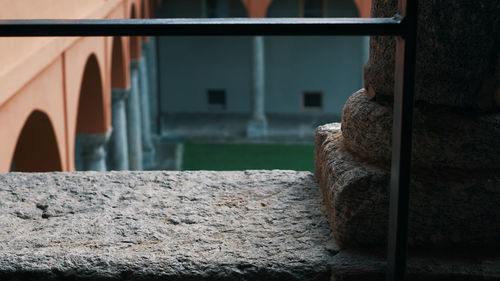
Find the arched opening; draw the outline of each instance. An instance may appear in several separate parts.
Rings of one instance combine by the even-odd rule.
[[[269,6],[267,12],[267,16],[265,17],[299,17],[300,15],[300,4],[301,4],[300,0],[273,0]]]
[[[358,9],[355,2],[352,0],[273,0],[270,5],[267,12],[267,17],[359,17]]]
[[[322,0],[326,2],[326,9],[325,16],[328,17],[359,17],[358,7],[357,7],[355,2],[352,0]]]
[[[91,55],[87,61],[81,85],[78,109],[77,125],[76,130],[78,134],[96,134],[103,133],[107,131],[105,119],[103,96],[103,85],[99,65],[95,55]]]
[[[62,171],[62,167],[60,155],[53,126],[50,120],[46,114],[40,111],[33,111],[25,123],[17,142],[15,152],[12,160],[11,171],[30,172],[41,172]]]
[[[232,17],[239,18],[248,17],[248,14],[246,9],[244,5],[241,0],[229,0],[228,3],[228,17]]]
[[[112,56],[111,73],[111,87],[115,89],[120,88],[120,89],[127,88],[126,75],[125,63],[125,59],[123,51],[122,41],[120,37],[114,37],[113,42]]]
[[[105,170],[105,164],[101,166],[101,158],[104,159],[105,154],[104,149],[100,147],[105,144],[107,128],[105,118],[105,111],[103,99],[103,87],[100,69],[97,59],[95,55],[91,55],[88,59],[85,67],[80,90],[76,129],[74,157],[76,170]]]

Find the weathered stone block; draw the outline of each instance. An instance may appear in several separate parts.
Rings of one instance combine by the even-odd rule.
[[[413,165],[417,168],[447,169],[451,168],[477,170],[500,170],[500,164],[500,115],[495,113],[419,104],[415,108],[415,112],[413,136]],[[391,157],[393,114],[392,102],[381,103],[371,100],[367,97],[365,89],[361,89],[350,97],[343,108],[342,119],[342,133],[347,147],[361,157],[389,164]]]
[[[500,248],[500,175],[495,170],[471,171],[455,168],[427,168],[414,169],[413,173],[410,197],[409,236],[409,244],[414,247],[463,248],[471,247],[487,249]],[[343,246],[366,247],[385,247],[387,232],[390,169],[388,164],[372,158],[364,158],[355,151],[351,151],[347,141],[342,135],[340,124],[328,124],[317,128],[315,159],[315,174],[321,188],[327,208],[331,228],[338,243]]]
[[[274,171],[202,172],[109,172],[26,174],[22,173],[0,174],[0,280],[240,280],[329,280],[330,270],[327,265],[337,250],[332,241],[319,190],[312,174],[308,172]]]

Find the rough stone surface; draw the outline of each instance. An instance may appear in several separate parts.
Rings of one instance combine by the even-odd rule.
[[[500,118],[499,114],[474,111],[458,110],[452,108],[427,105],[416,106],[413,139],[413,159],[415,167],[440,168],[458,168],[484,171],[490,169],[494,171],[500,169]],[[350,96],[344,107],[342,117],[342,134],[349,149],[362,157],[376,161],[390,163],[392,138],[393,112],[392,103],[382,103],[371,100],[367,97],[365,88]]]
[[[444,0],[420,0],[419,5],[419,13],[416,85],[416,100],[434,104],[472,108],[491,109],[495,107],[495,96],[498,92],[500,87],[500,16],[500,1],[482,0],[473,1],[467,0],[448,1]],[[382,36],[373,36],[370,42],[370,58],[365,67],[365,86],[377,100],[393,95],[394,75],[395,41],[394,37]],[[374,0],[372,4],[372,17],[392,17],[397,11],[397,0]]]
[[[307,172],[275,171],[203,172],[137,172],[24,174],[20,173],[0,174],[0,281],[85,280],[345,280],[384,280],[385,253],[378,251],[362,252],[339,248],[331,238],[318,188],[312,175]],[[500,280],[500,262],[497,256],[457,255],[441,257],[435,253],[416,254],[412,252],[408,261],[409,280]],[[368,235],[372,229],[360,230]]]
[[[136,172],[24,174],[20,173],[0,174],[0,280],[307,280],[329,280],[329,260],[338,251],[330,236],[330,232],[317,185],[312,174],[307,172],[281,171],[203,172]]]
[[[440,169],[425,168],[419,169],[415,168],[413,172],[410,201],[409,245],[415,247],[440,248],[457,248],[500,249],[500,175],[494,171],[472,172],[461,169],[444,168]],[[342,246],[365,247],[385,247],[387,232],[390,170],[389,166],[369,158],[362,158],[354,151],[350,151],[346,141],[342,135],[339,123],[317,127],[315,158],[315,173],[325,200],[331,228],[338,243]]]

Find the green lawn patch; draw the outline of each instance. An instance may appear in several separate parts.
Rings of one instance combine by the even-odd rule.
[[[261,169],[285,169],[303,171],[314,171],[314,166],[313,161],[314,145],[302,144],[259,144],[237,143],[205,143],[185,142],[184,147],[183,161],[182,170],[215,170],[219,171],[230,170]]]

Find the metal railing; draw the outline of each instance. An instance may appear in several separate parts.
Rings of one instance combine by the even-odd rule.
[[[411,170],[411,158],[415,81],[417,18],[417,0],[399,0],[398,13],[392,18],[308,18],[218,19],[148,19],[104,20],[0,20],[0,37],[41,36],[135,36],[210,35],[245,36],[254,35],[291,35],[295,36],[312,35],[376,35],[397,36],[396,56],[393,131],[388,246],[388,258],[387,281],[405,280],[406,272],[410,178]]]

